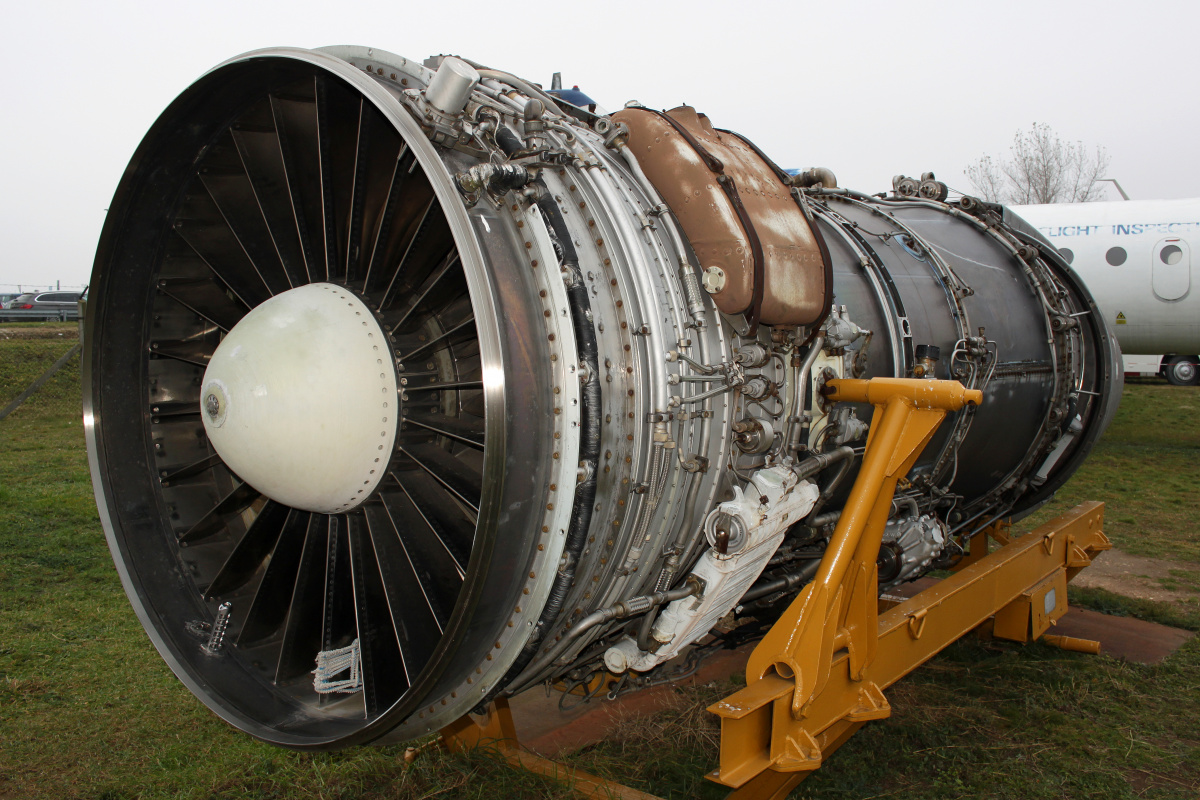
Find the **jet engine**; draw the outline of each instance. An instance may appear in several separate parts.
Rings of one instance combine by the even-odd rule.
[[[1087,455],[1116,409],[1121,387],[1116,348],[1087,290],[1047,242],[1005,208],[949,193],[934,176],[897,177],[890,192],[870,196],[839,187],[828,169],[788,173],[744,138],[686,106],[663,113],[634,104],[608,115],[584,98],[453,56],[418,62],[366,47],[259,50],[220,64],[180,95],[147,133],[116,189],[94,263],[85,342],[85,422],[98,506],[123,586],[157,649],[186,686],[223,719],[266,742],[306,750],[410,739],[445,726],[502,693],[609,672],[651,673],[723,625],[773,613],[812,577],[851,485],[872,423],[872,406],[832,400],[831,379],[886,376],[958,381],[984,398],[949,415],[897,492],[878,559],[880,587],[954,565],[970,536],[995,519],[1025,514],[1050,498]]]

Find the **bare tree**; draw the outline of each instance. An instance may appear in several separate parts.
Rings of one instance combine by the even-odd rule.
[[[966,168],[965,174],[976,191],[986,200],[1014,204],[1074,203],[1096,200],[1103,196],[1103,191],[1095,182],[1107,172],[1110,159],[1104,148],[1098,147],[1092,153],[1080,142],[1064,142],[1046,123],[1034,123],[1030,130],[1016,132],[1008,159],[996,159],[986,154]]]

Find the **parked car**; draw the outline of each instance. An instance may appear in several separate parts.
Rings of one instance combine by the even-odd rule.
[[[73,320],[78,318],[81,292],[67,291],[47,291],[36,293],[28,293],[20,295],[8,304],[4,311],[13,312],[7,315],[10,319],[38,319]]]

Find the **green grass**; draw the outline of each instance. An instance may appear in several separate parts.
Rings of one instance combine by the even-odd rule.
[[[37,331],[38,335],[53,338],[23,339],[0,339],[0,408],[4,408],[48,369],[78,341],[74,328],[57,323],[24,323],[22,333],[29,333],[29,328],[35,325],[56,327]],[[76,355],[27,402],[27,407],[22,411],[27,417],[54,414],[62,416],[80,415],[79,357]],[[3,326],[7,331],[18,326]]]
[[[406,769],[402,747],[364,748],[333,754],[296,753],[263,745],[221,722],[183,688],[154,651],[126,599],[108,554],[94,506],[79,416],[77,375],[73,365],[0,426],[0,798],[46,797],[91,800],[146,798],[551,798],[565,795],[561,787],[478,756],[462,757],[429,750]],[[1200,640],[1194,640],[1161,666],[1149,667],[1031,647],[967,640],[958,643],[888,692],[894,715],[857,733],[795,796],[809,797],[1196,798],[1200,760]],[[715,766],[715,720],[702,708],[735,687],[724,685],[677,691],[677,705],[651,722],[628,723],[611,739],[576,755],[571,762],[665,797],[723,797],[701,774]],[[1181,395],[1154,387],[1131,387],[1113,433],[1068,491],[1109,500],[1104,489],[1079,488],[1088,473],[1122,477],[1109,461],[1143,447],[1128,426],[1155,427],[1124,410],[1144,408],[1172,419],[1176,432],[1156,437],[1152,447],[1167,460],[1195,441],[1195,415],[1182,434],[1178,417],[1155,411]],[[0,342],[0,404],[6,403],[71,345],[56,339]],[[1196,612],[1093,592],[1073,592],[1074,601],[1200,630]],[[1114,530],[1123,547],[1149,536],[1167,536],[1171,544],[1142,552],[1176,557],[1197,526],[1185,513],[1161,533],[1149,503],[1143,527]],[[1126,496],[1112,493],[1116,513],[1122,513]]]
[[[1122,403],[1111,426],[1090,457],[1050,503],[1022,524],[1033,528],[1087,499],[1101,499],[1106,503],[1105,531],[1118,548],[1130,554],[1200,565],[1200,487],[1196,486],[1200,469],[1200,388],[1170,386],[1163,382],[1137,382],[1126,386]]]
[[[1195,690],[1200,674],[1200,640],[1194,640],[1165,664],[1153,667],[1064,652],[1038,644],[1027,646],[966,638],[887,691],[893,716],[863,728],[791,796],[810,798],[1136,798],[1195,798],[1200,787],[1200,701]],[[699,709],[735,688],[727,685],[677,691],[677,709],[660,716],[656,725],[628,724],[621,736],[600,744],[575,759],[584,767],[622,777],[630,785],[672,797],[723,797],[720,791],[699,781],[693,769],[711,765],[711,746],[682,748],[669,744],[680,740],[713,741],[717,726]],[[682,775],[675,767],[677,763],[688,764]]]

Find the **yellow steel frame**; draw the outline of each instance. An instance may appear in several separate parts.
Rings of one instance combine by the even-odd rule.
[[[897,483],[910,469],[948,411],[981,402],[981,394],[952,381],[875,379],[829,381],[828,399],[872,403],[876,411],[860,471],[818,571],[751,654],[746,669],[747,687],[709,707],[721,720],[720,768],[707,777],[732,789],[731,800],[781,800],[867,721],[887,717],[891,710],[882,690],[994,615],[992,635],[1018,641],[1037,639],[1066,612],[1066,582],[1110,544],[1102,531],[1103,503],[1086,503],[1024,537],[1009,539],[1007,522],[998,521],[976,537],[953,576],[880,614],[876,561]],[[466,718],[443,730],[443,743],[455,750],[491,743],[510,763],[567,782],[583,796],[651,800],[652,796],[576,771],[520,749],[506,702],[498,701],[485,721]],[[1095,652],[1094,642],[1047,636],[1048,644]],[[989,554],[989,536],[1002,546]]]
[[[867,381],[830,381],[830,399],[873,403],[877,409],[860,473],[817,573],[747,660],[747,687],[709,708],[722,723],[720,768],[708,777],[737,790],[729,796],[738,800],[782,798],[868,720],[886,718],[891,710],[882,690],[994,615],[1006,623],[995,634],[1024,641],[1039,635],[1066,610],[1065,582],[1109,544],[1101,531],[1103,504],[1082,505],[1066,516],[985,556],[987,539],[972,543],[968,565],[923,593],[879,615],[876,560],[897,482],[906,474],[948,411],[981,401],[980,393],[968,391],[956,382],[879,379]],[[993,526],[992,535],[1007,540],[1001,526]]]

